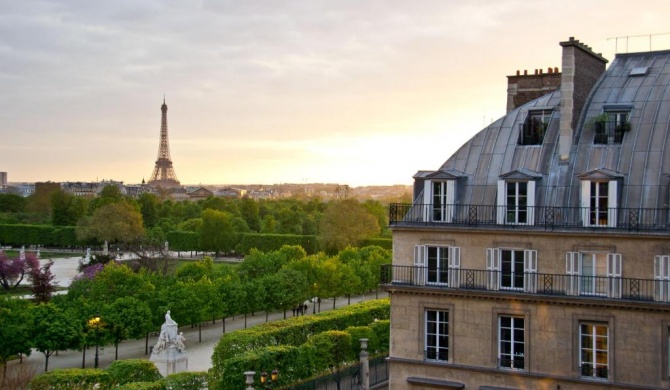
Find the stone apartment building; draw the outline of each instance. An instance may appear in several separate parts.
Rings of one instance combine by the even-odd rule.
[[[670,51],[618,54],[607,69],[607,60],[576,39],[562,42],[562,70],[552,69],[556,89],[524,98],[518,91],[535,83],[546,89],[545,73],[509,77],[508,113],[470,139],[436,171],[419,171],[415,176],[413,204],[391,204],[390,222],[393,232],[393,263],[383,270],[383,287],[391,295],[390,389],[398,389],[628,389],[666,389],[670,387],[670,207]]]

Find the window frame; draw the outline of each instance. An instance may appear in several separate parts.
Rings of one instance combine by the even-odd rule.
[[[581,205],[582,225],[585,227],[594,227],[598,228],[611,227],[617,227],[618,209],[618,180],[606,180],[594,179],[596,180],[583,179],[581,182]],[[607,189],[606,194],[601,194],[602,185],[606,183]],[[607,206],[603,208],[601,204],[603,199],[606,199]],[[597,189],[594,194],[593,188]]]
[[[521,146],[541,146],[546,135],[553,113],[553,109],[535,109],[533,110],[529,110],[524,122],[519,124],[520,128],[517,144]]]
[[[527,335],[528,335],[525,315],[521,315],[499,314],[497,318],[497,366],[499,369],[520,371],[527,371]],[[503,342],[510,342],[510,351],[509,356],[510,366],[503,365],[503,357],[502,346]],[[510,319],[510,325],[509,340],[503,340],[503,326],[502,321],[504,317]],[[521,320],[522,322],[523,328],[521,328],[522,333],[521,340],[517,340],[515,330],[520,330],[514,326],[515,320]],[[516,360],[517,359],[511,356],[521,356],[522,368],[514,367]],[[522,349],[522,353],[518,355],[514,347],[521,343]]]
[[[488,271],[487,284],[487,289],[495,291],[501,290],[514,291],[521,291],[531,293],[537,292],[537,268],[538,260],[537,250],[514,248],[487,248],[486,253],[486,270]],[[504,286],[503,281],[505,274],[502,267],[502,261],[503,251],[516,253],[517,252],[523,253],[522,287],[510,286]]]
[[[423,200],[424,206],[424,220],[427,222],[434,222],[447,223],[452,220],[454,212],[454,204],[456,185],[456,180],[450,179],[429,179],[424,182]],[[439,189],[438,193],[436,195],[436,189]],[[437,197],[438,202],[435,201]]]
[[[414,270],[412,284],[417,285],[442,286],[458,288],[460,285],[461,248],[453,245],[443,244],[424,244],[420,245],[416,245],[414,249],[414,258],[413,262]],[[446,281],[434,281],[430,280],[431,270],[429,263],[429,252],[431,248],[438,248],[438,253],[444,250],[447,254],[447,263],[446,270],[441,270],[441,268],[435,268],[435,272],[439,275],[446,273]]]
[[[613,252],[593,250],[575,252],[566,252],[566,274],[568,278],[566,287],[568,295],[616,298],[621,298],[622,292],[622,271],[623,263],[621,254]],[[604,256],[605,266],[605,274],[584,275],[584,256]],[[584,290],[584,286],[588,286],[589,280],[593,288]],[[599,267],[596,263],[593,267],[594,271]]]
[[[451,320],[450,316],[451,310],[446,309],[428,308],[423,308],[423,360],[433,362],[448,363],[451,361],[450,356],[451,351],[450,350]],[[434,333],[429,333],[429,312],[437,314],[434,321],[436,324]],[[436,348],[435,358],[429,358],[429,348]],[[435,345],[429,347],[429,337],[435,336]],[[439,313],[446,314],[446,321],[440,321]],[[445,351],[446,355],[446,359],[441,359],[442,356],[439,351]],[[439,341],[441,340],[445,341],[447,347],[442,347]],[[441,331],[446,331],[446,335],[438,332]]]
[[[578,374],[580,378],[597,380],[608,381],[611,376],[612,359],[611,344],[611,327],[609,323],[596,321],[585,320],[579,321],[577,334],[578,340],[578,351],[577,355],[578,363]],[[605,367],[607,375],[605,377],[597,375],[599,369],[598,364],[603,365],[597,362],[598,351],[603,351],[602,347],[599,350],[597,343],[597,338],[603,336],[597,334],[597,328],[605,327],[606,333],[605,337],[606,345],[605,353],[607,360]],[[593,327],[593,333],[588,333],[592,340],[590,347],[583,344],[584,340],[583,326],[589,326]],[[592,357],[592,361],[588,362],[584,361],[584,351],[591,351]],[[584,363],[591,365],[591,375],[584,375]]]
[[[533,179],[523,180],[516,179],[512,180],[498,179],[497,198],[497,223],[501,225],[525,225],[530,226],[534,225],[536,183]],[[519,190],[519,183],[526,183],[526,193],[521,196]],[[514,194],[511,198],[515,200],[514,205],[509,204],[510,197],[509,194],[511,185],[514,189]],[[519,220],[519,212],[522,208],[525,213],[525,221]],[[520,199],[525,199],[525,205],[520,204]],[[509,216],[515,216],[510,222]]]

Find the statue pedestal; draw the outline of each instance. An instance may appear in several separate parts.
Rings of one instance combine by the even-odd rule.
[[[171,346],[158,352],[152,352],[150,359],[158,369],[161,375],[165,376],[176,373],[183,372],[188,370],[188,356],[183,351],[179,352],[175,346]]]

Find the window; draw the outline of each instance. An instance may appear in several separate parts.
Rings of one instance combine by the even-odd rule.
[[[430,360],[448,362],[449,342],[449,311],[425,310],[425,359]]]
[[[537,110],[535,111],[530,111],[525,122],[521,126],[518,143],[520,145],[542,145],[545,134],[548,127],[552,112],[552,110]]]
[[[615,180],[582,180],[582,217],[584,226],[591,227],[617,227],[617,204],[618,182]]]
[[[608,336],[608,326],[605,324],[581,323],[579,331],[580,357],[579,365],[581,377],[586,377],[602,379],[607,379],[609,373]]]
[[[459,271],[460,267],[460,248],[452,246],[420,245],[415,247],[414,258],[414,284],[421,285],[442,285],[452,287],[459,287],[460,277]]]
[[[453,214],[454,201],[455,181],[453,180],[425,180],[424,197],[424,203],[426,208],[424,220],[432,222],[450,222]]]
[[[503,368],[516,369],[521,370],[525,369],[525,322],[523,317],[500,316],[499,319],[499,350],[498,355],[499,363],[499,367]]]
[[[536,185],[535,180],[518,180],[512,181],[498,180],[498,193],[497,218],[498,224],[508,224],[531,225],[534,223],[535,189]]]
[[[621,144],[623,139],[624,133],[630,130],[629,113],[628,111],[607,111],[595,118],[594,127],[595,135],[594,140],[594,144]]]
[[[655,281],[654,294],[654,299],[657,301],[670,302],[670,256],[655,256],[654,263],[654,277]]]
[[[566,260],[566,273],[571,276],[568,280],[567,286],[568,294],[575,295],[590,295],[603,296],[611,298],[621,298],[621,274],[622,264],[621,255],[616,253],[592,252],[568,252]]]
[[[489,248],[487,251],[487,270],[489,271],[488,286],[488,290],[497,290],[501,289],[512,290],[522,290],[526,292],[536,292],[537,288],[537,251],[533,250],[521,250],[509,249]]]

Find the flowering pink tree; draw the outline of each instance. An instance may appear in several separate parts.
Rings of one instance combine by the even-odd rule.
[[[6,290],[12,289],[18,286],[23,280],[28,275],[35,269],[39,270],[40,264],[36,255],[32,253],[26,253],[24,259],[19,257],[13,258],[9,258],[4,252],[0,252],[0,285]]]

